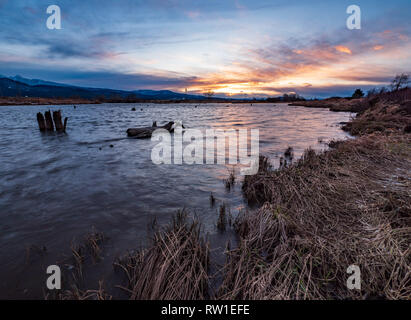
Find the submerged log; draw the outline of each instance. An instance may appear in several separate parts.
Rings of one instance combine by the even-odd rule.
[[[159,129],[165,129],[169,131],[169,132],[173,132],[173,128],[174,122],[170,122],[166,124],[166,125],[158,127],[157,126],[138,128],[130,128],[127,130],[127,134],[129,137],[140,138],[150,138],[154,130]]]
[[[46,131],[54,131],[54,126],[52,118],[51,113],[50,111],[46,111],[45,114]]]
[[[38,112],[37,115],[37,120],[39,128],[40,131],[42,132],[46,131],[46,126],[44,117],[42,113],[40,112]]]
[[[57,111],[53,111],[53,119],[55,126],[56,131],[59,132],[63,132],[64,130],[64,129],[61,117],[61,111],[59,110]]]

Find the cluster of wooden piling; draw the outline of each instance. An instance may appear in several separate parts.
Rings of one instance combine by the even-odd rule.
[[[51,111],[50,110],[45,112],[44,117],[41,112],[37,113],[37,120],[40,131],[43,132],[47,131],[54,132],[54,131],[61,132],[66,132],[67,120],[67,116],[64,120],[64,124],[63,124],[60,110],[56,111],[54,111],[51,115]]]

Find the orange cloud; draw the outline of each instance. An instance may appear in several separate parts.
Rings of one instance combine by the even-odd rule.
[[[325,40],[306,45],[297,42],[298,47],[290,45],[274,45],[261,48],[247,48],[245,56],[238,60],[225,65],[223,69],[200,75],[187,86],[194,92],[200,93],[212,90],[217,94],[240,95],[274,95],[294,90],[300,93],[313,92],[319,89],[348,87],[353,86],[376,86],[385,85],[397,64],[402,66],[408,57],[411,44],[406,44],[398,39],[398,35],[394,38],[388,37],[394,33],[387,30],[384,34],[388,36],[382,39],[381,33],[374,33],[365,43],[349,42],[344,39],[339,40],[340,45]],[[391,58],[398,55],[397,60]]]
[[[350,54],[351,56],[352,52],[348,47],[340,45],[339,45],[335,47],[336,50],[340,52]]]

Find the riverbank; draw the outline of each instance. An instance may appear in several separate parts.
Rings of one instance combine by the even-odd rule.
[[[15,106],[24,105],[67,105],[90,104],[99,104],[100,102],[95,100],[91,100],[78,98],[71,98],[67,99],[59,98],[49,98],[27,97],[0,97],[0,106],[10,106],[17,105]]]
[[[243,99],[245,100],[237,99],[211,98],[199,99],[174,99],[170,100],[154,99],[150,99],[116,98],[102,98],[94,99],[72,98],[51,98],[29,97],[0,97],[0,106],[5,106],[36,105],[67,105],[92,104],[115,103],[133,103],[138,104],[142,103],[163,104],[205,104],[214,103],[229,104],[233,103],[240,104],[247,104],[278,103],[282,103],[282,101],[255,100]]]
[[[33,105],[68,105],[91,104],[116,103],[144,103],[167,104],[184,103],[188,104],[217,103],[253,103],[253,101],[247,100],[239,100],[223,99],[213,98],[201,100],[195,99],[166,100],[157,99],[149,100],[145,99],[113,98],[85,99],[81,98],[51,98],[29,97],[0,97],[0,106],[6,106]]]
[[[321,100],[310,100],[294,102],[289,104],[291,106],[302,106],[310,108],[327,108],[335,112],[346,112],[361,113],[370,109],[374,109],[376,104],[387,103],[390,105],[403,104],[411,100],[411,88],[405,88],[391,92],[386,92],[379,94],[375,94],[368,97],[358,98],[349,98],[333,97]]]
[[[240,246],[229,252],[225,272],[225,280],[218,297],[229,299],[411,299],[410,272],[410,227],[411,199],[409,191],[411,184],[411,136],[400,133],[387,134],[373,133],[345,142],[337,144],[335,149],[318,154],[310,150],[295,164],[277,171],[264,169],[254,176],[246,177],[243,187],[244,195],[249,201],[263,205],[258,211],[244,214],[237,220],[237,230],[241,240]],[[350,265],[357,265],[361,271],[361,290],[349,290],[346,285],[348,275],[346,271]]]
[[[224,269],[224,280],[217,297],[224,299],[411,299],[410,277],[411,273],[411,197],[409,192],[411,185],[411,138],[409,131],[411,116],[409,100],[376,98],[369,107],[346,125],[345,129],[358,136],[355,140],[333,143],[334,148],[320,154],[308,149],[302,158],[295,164],[274,171],[263,165],[257,175],[245,177],[243,188],[244,195],[249,202],[258,203],[262,207],[254,212],[249,212],[239,217],[236,224],[241,241],[239,247],[228,252],[228,260]],[[361,290],[351,290],[347,288],[347,268],[351,265],[357,265],[361,272]]]
[[[328,108],[332,111],[339,112],[362,112],[365,108],[364,104],[365,100],[364,98],[360,99],[336,98],[329,98],[322,100],[313,100],[301,101],[289,104],[291,106],[302,106],[312,108]]]

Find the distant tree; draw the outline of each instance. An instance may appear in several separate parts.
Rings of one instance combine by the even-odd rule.
[[[208,98],[209,100],[213,95],[214,97],[214,92],[210,90],[208,90],[208,91],[204,93],[204,96]]]
[[[390,86],[393,92],[394,91],[398,91],[399,89],[408,87],[409,81],[410,83],[409,76],[409,75],[405,73],[401,73],[403,74],[396,75],[394,79],[392,81]]]
[[[356,99],[361,98],[364,96],[364,92],[360,89],[356,89],[352,96],[352,98]]]

